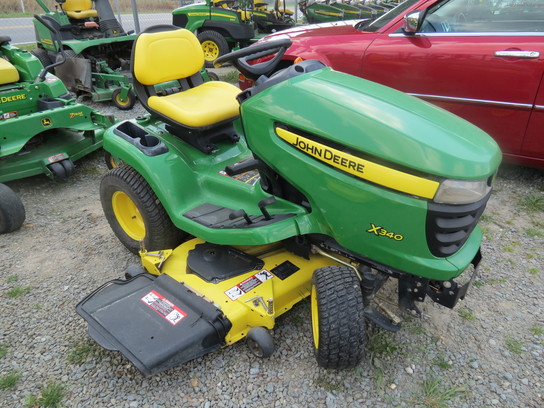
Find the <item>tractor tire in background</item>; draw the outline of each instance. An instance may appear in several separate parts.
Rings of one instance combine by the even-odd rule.
[[[315,355],[318,365],[325,368],[339,369],[352,368],[360,363],[364,355],[365,337],[365,323],[363,297],[358,277],[352,269],[346,266],[328,266],[316,270],[313,274],[311,296],[311,311],[312,329]]]
[[[41,63],[44,67],[46,67],[52,64],[52,62],[46,50],[43,49],[38,47],[33,50],[29,52],[36,57]]]
[[[219,57],[225,54],[229,53],[230,49],[228,43],[222,35],[215,31],[208,30],[200,33],[197,37],[202,46],[204,54],[205,64],[205,68],[213,68],[213,62]]]
[[[0,183],[0,234],[13,232],[21,227],[26,217],[24,205],[18,196],[14,193],[12,189],[5,185]]]
[[[150,251],[175,248],[186,238],[186,233],[176,228],[152,189],[142,176],[135,170],[126,164],[121,164],[120,166],[112,169],[103,177],[100,188],[100,197],[105,216],[118,239],[133,253],[138,254],[140,247],[139,241],[143,240],[145,249]]]

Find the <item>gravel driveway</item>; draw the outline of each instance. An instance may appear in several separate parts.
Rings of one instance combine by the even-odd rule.
[[[318,367],[312,354],[309,301],[304,301],[278,320],[274,333],[276,351],[270,360],[260,360],[250,354],[244,341],[146,379],[118,353],[103,351],[88,338],[86,324],[74,311],[75,306],[85,295],[107,281],[121,276],[128,265],[138,263],[138,257],[128,252],[114,236],[103,215],[98,192],[100,180],[107,170],[100,151],[77,162],[76,175],[66,183],[56,183],[41,175],[7,184],[23,199],[28,217],[21,230],[0,237],[0,407],[21,407],[45,400],[55,386],[64,407],[371,407],[516,407],[541,408],[544,403],[544,171],[503,165],[497,180],[495,192],[482,219],[484,237],[481,275],[465,299],[453,311],[427,301],[423,306],[423,317],[407,319],[402,330],[395,334],[369,328],[367,354],[359,368],[341,371],[326,370]],[[138,115],[139,105],[134,112],[123,113],[126,117]]]

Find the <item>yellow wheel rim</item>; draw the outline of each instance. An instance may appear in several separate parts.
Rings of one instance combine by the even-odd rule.
[[[130,98],[127,94],[127,97],[125,101],[122,101],[120,97],[120,93],[115,96],[115,102],[120,106],[127,106],[130,102]]]
[[[111,168],[115,168],[119,167],[119,163],[117,161],[113,156],[109,156],[108,160],[111,167]]]
[[[204,59],[207,61],[213,61],[219,57],[219,48],[215,42],[208,40],[201,43],[204,54]]]
[[[315,349],[318,349],[319,345],[319,316],[317,300],[316,290],[314,285],[312,285],[311,294],[311,311],[312,329],[314,345]]]
[[[125,233],[131,238],[137,241],[145,238],[146,232],[145,224],[139,210],[130,197],[125,193],[121,191],[116,191],[112,197],[112,205],[114,214],[119,224]]]

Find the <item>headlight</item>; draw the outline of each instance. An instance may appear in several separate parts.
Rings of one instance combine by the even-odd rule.
[[[491,189],[493,177],[481,180],[460,180],[448,179],[442,182],[433,200],[438,203],[451,204],[467,204],[479,201],[487,195]]]

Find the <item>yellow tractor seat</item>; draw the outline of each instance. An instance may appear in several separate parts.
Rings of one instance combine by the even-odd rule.
[[[96,10],[92,9],[92,0],[66,0],[62,5],[62,9],[65,11],[69,18],[78,19],[84,19],[94,17],[98,17],[98,14]]]
[[[194,128],[208,127],[217,123],[231,119],[239,115],[239,106],[236,100],[236,96],[240,93],[240,89],[225,82],[213,81],[203,83],[197,87],[189,89],[185,91],[166,96],[153,96],[149,98],[149,106],[153,109],[169,117],[178,122]],[[225,107],[224,109],[216,109],[215,107]],[[214,106],[214,108],[210,108],[211,102]]]
[[[3,85],[13,83],[19,81],[19,74],[16,68],[8,61],[0,57],[0,85]]]
[[[226,139],[237,141],[238,137],[231,124],[239,115],[239,103],[236,98],[240,92],[239,88],[229,83],[218,81],[204,81],[201,71],[204,65],[204,54],[200,43],[195,35],[188,30],[166,25],[149,27],[136,38],[133,50],[131,63],[135,90],[142,105],[153,115],[166,123],[168,131],[172,133],[205,152],[210,153],[214,150],[216,141]],[[157,92],[155,87],[160,84],[168,89]]]

